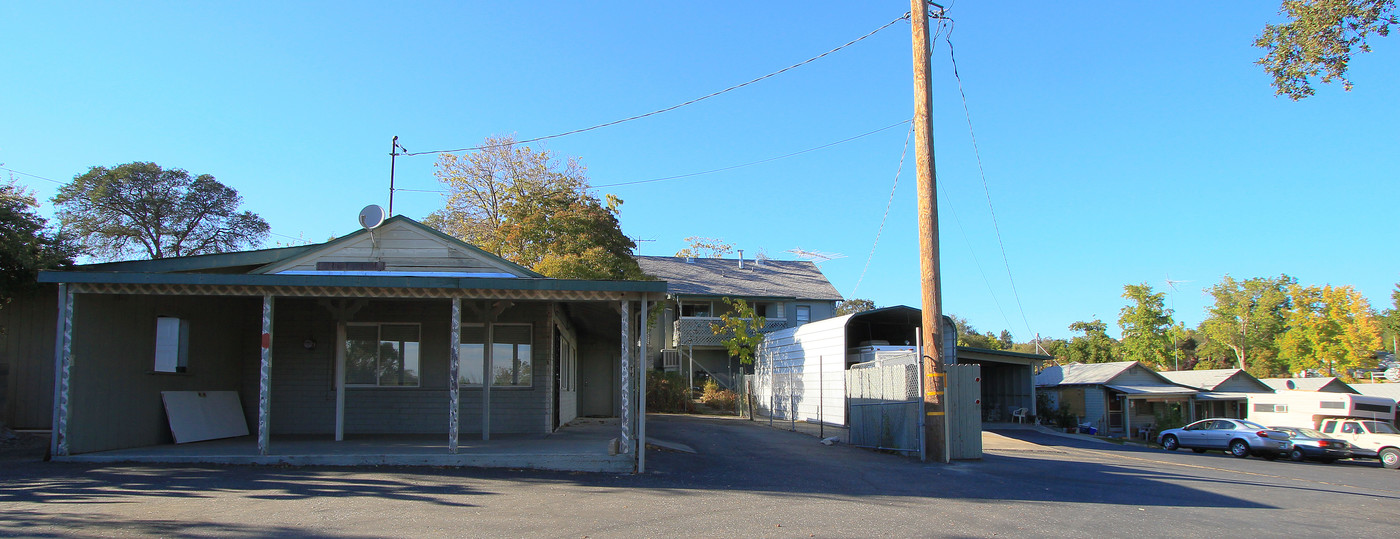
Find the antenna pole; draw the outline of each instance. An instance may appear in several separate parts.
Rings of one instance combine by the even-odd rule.
[[[393,215],[394,179],[396,164],[397,151],[399,148],[398,141],[399,136],[394,136],[392,140],[391,151],[391,167],[389,193],[388,210],[389,217]]]
[[[920,243],[920,266],[922,333],[921,371],[925,381],[923,400],[925,451],[922,459],[947,463],[951,459],[948,451],[946,373],[943,361],[943,350],[940,269],[935,166],[933,151],[931,78],[930,73],[929,0],[911,0],[910,16],[912,35],[915,109],[914,120],[917,183],[918,231]]]

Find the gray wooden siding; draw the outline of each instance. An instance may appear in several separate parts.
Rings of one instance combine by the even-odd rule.
[[[579,417],[619,417],[621,413],[620,396],[620,380],[621,376],[620,357],[621,340],[599,338],[592,334],[583,333],[579,334],[579,386]]]
[[[71,388],[70,450],[74,453],[172,443],[160,393],[166,390],[200,391],[239,390],[243,372],[241,358],[258,357],[259,298],[98,295],[78,294],[75,301],[74,361]],[[190,321],[189,371],[182,374],[152,374],[154,353],[156,316],[176,316]],[[243,391],[240,396],[246,407],[250,399],[256,408],[256,398]]]
[[[350,434],[448,433],[448,394],[450,330],[450,302],[440,301],[372,301],[356,314],[352,322],[420,323],[420,386],[416,388],[389,388],[349,387],[346,392],[345,433]],[[273,397],[272,424],[274,434],[322,434],[335,432],[334,352],[335,326],[327,311],[312,300],[284,299],[277,303],[273,373]],[[528,388],[491,388],[491,433],[547,433],[551,427],[553,376],[548,304],[521,302],[503,312],[496,323],[529,323],[532,327],[532,386]],[[460,398],[460,432],[466,435],[481,433],[482,389],[463,386]],[[308,336],[318,341],[316,350],[307,354],[301,344]],[[480,323],[464,308],[463,323]]]
[[[1110,381],[1107,385],[1147,385],[1158,386],[1171,385],[1170,383],[1164,382],[1161,378],[1140,365],[1134,365]]]
[[[1227,380],[1212,391],[1221,392],[1258,393],[1272,393],[1273,391],[1265,387],[1261,387],[1261,383],[1254,383],[1249,379],[1238,375]]]
[[[368,237],[313,254],[270,269],[274,272],[293,271],[315,271],[317,262],[349,262],[384,261],[386,271],[462,271],[507,272],[505,268],[472,252],[450,246],[441,239],[410,226],[400,223],[375,230],[373,240]]]
[[[1091,423],[1101,432],[1106,432],[1108,428],[1108,412],[1106,390],[1099,386],[1089,386],[1084,389],[1084,408],[1082,421]]]
[[[58,297],[56,285],[42,285],[34,294],[18,297],[0,309],[0,379],[0,423],[19,429],[50,429],[53,417],[54,351]]]

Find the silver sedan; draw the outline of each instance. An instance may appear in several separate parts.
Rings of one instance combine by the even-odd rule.
[[[1248,420],[1221,418],[1212,418],[1198,421],[1180,428],[1163,430],[1158,436],[1158,442],[1166,450],[1173,451],[1179,448],[1189,448],[1200,454],[1208,450],[1223,450],[1236,457],[1243,458],[1254,455],[1273,460],[1289,453],[1292,445],[1286,432],[1270,429]]]

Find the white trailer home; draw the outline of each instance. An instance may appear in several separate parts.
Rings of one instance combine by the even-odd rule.
[[[1395,418],[1396,401],[1387,397],[1325,392],[1290,390],[1284,390],[1271,394],[1254,394],[1248,396],[1248,419],[1263,425],[1271,425],[1310,428],[1318,429],[1323,419],[1330,418],[1354,418],[1379,420],[1389,422]]]

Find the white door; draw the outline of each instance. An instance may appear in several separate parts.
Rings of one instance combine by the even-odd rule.
[[[578,412],[577,367],[577,350],[575,344],[561,334],[559,341],[560,374],[559,379],[559,425],[563,425],[577,418]]]

